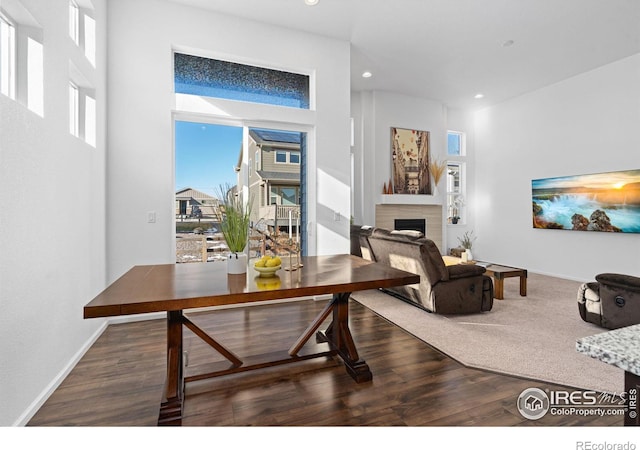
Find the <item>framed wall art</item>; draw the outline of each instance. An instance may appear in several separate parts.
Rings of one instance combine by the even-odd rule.
[[[532,192],[533,228],[632,233],[640,233],[640,170],[621,171],[538,179],[532,180]]]
[[[430,146],[429,142],[430,134],[428,131],[424,131],[391,127],[391,147],[393,194],[432,194],[429,168]]]

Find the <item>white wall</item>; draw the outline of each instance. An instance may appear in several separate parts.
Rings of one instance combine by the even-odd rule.
[[[310,145],[309,158],[315,169],[312,175],[310,218],[313,222],[311,239],[315,241],[317,254],[348,252],[349,187],[350,183],[349,157],[349,43],[283,29],[156,0],[111,0],[109,4],[109,144],[108,171],[108,277],[111,282],[135,264],[174,262],[174,210],[172,110],[174,106],[172,58],[172,48],[189,49],[199,53],[208,53],[277,68],[300,68],[314,72],[317,98],[313,131],[316,140]],[[147,211],[156,211],[157,223],[147,223]],[[341,221],[334,221],[335,212],[340,212]],[[266,116],[258,114],[257,120],[268,120]]]
[[[638,255],[640,248],[640,234],[577,232],[562,230],[532,229],[531,179],[633,169],[640,169],[640,135],[636,132],[640,118],[640,58],[639,54],[476,113],[476,182],[475,201],[477,205],[477,255],[483,259],[527,268],[532,271],[580,280],[590,280],[599,272],[615,272],[640,275]]]
[[[100,327],[100,321],[84,321],[82,307],[104,287],[106,270],[105,255],[105,174],[106,1],[93,0],[98,36],[97,69],[93,70],[68,35],[68,0],[21,0],[22,4],[43,31],[44,59],[44,117],[34,114],[21,103],[0,95],[0,276],[0,334],[2,348],[0,367],[0,387],[1,391],[0,426],[25,424],[78,356],[82,348]],[[96,91],[98,121],[96,149],[69,134],[68,103],[69,61],[82,70]]]
[[[391,127],[396,127],[430,131],[431,156],[441,159],[446,159],[446,110],[441,103],[427,99],[423,99],[382,91],[352,93],[352,111],[355,127],[355,144],[352,150],[355,158],[355,176],[356,196],[354,208],[354,223],[371,225],[375,224],[375,205],[379,202],[384,183],[388,181],[391,175]],[[444,201],[444,182],[442,179],[439,187],[441,200]]]

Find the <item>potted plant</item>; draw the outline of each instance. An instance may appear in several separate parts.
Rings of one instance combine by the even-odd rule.
[[[468,261],[473,259],[471,250],[474,242],[477,238],[473,235],[473,231],[466,231],[462,237],[458,237],[459,244],[466,250],[466,254]]]
[[[227,268],[229,274],[233,274],[246,273],[248,257],[244,250],[247,245],[249,236],[249,228],[252,205],[250,201],[245,204],[241,196],[237,195],[234,189],[230,185],[222,186],[221,184],[219,195],[220,204],[223,210],[222,219],[220,227],[230,252]]]
[[[456,224],[460,221],[460,211],[463,206],[465,205],[464,198],[461,194],[457,194],[454,198],[451,209],[452,210],[451,223]]]

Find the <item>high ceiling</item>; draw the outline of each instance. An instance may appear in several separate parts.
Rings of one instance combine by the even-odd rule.
[[[175,2],[274,25],[349,41],[351,45],[351,90],[383,90],[437,100],[452,108],[477,108],[497,103],[557,82],[640,52],[640,0],[320,0],[316,6],[307,6],[303,0],[169,0]],[[366,70],[374,75],[366,79],[360,75]],[[485,94],[483,99],[473,98],[479,93]]]

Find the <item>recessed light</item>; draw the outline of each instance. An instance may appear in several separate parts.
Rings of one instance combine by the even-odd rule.
[[[502,43],[503,48],[504,47],[509,47],[513,45],[514,45],[515,42],[512,40],[507,40]]]
[[[306,5],[310,6],[314,6],[314,5],[318,4],[319,0],[304,0]]]
[[[362,77],[364,78],[368,78],[372,77],[372,73],[370,71],[366,71],[362,73]]]
[[[477,94],[473,97],[476,99],[480,99],[484,97],[484,94],[480,93]]]

